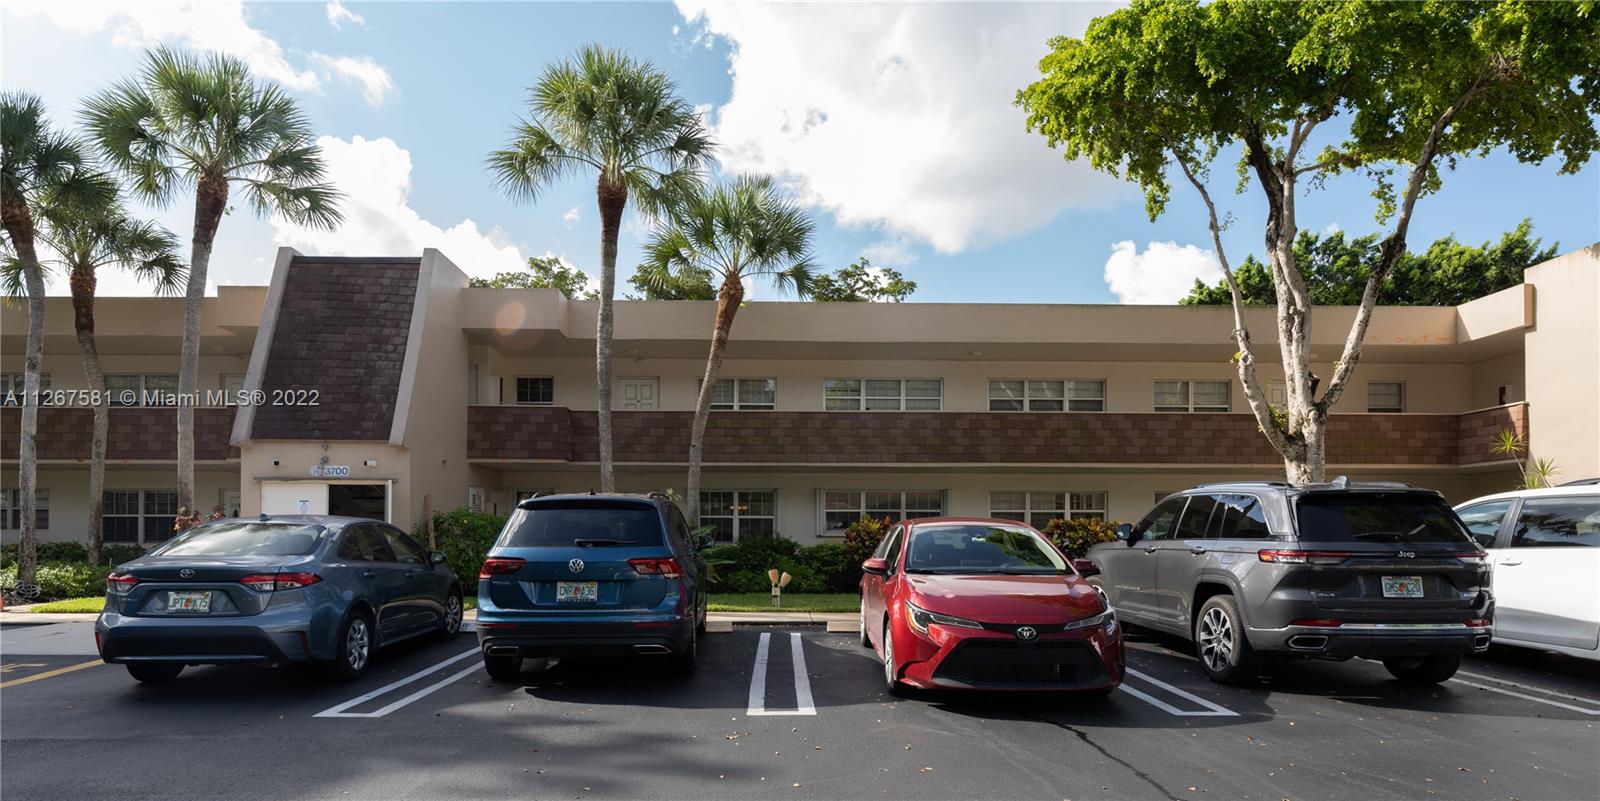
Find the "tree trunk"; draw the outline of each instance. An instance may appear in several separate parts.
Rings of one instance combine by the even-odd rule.
[[[197,185],[191,260],[185,297],[184,327],[180,358],[177,414],[177,502],[179,507],[194,512],[194,433],[195,399],[198,382],[199,324],[206,288],[209,259],[216,234],[227,203],[229,187],[225,176],[206,175],[201,177]]]
[[[601,262],[596,348],[597,407],[601,492],[615,491],[613,436],[612,431],[612,373],[613,302],[618,242],[621,222],[627,199],[627,185],[620,180],[612,181],[602,176],[597,185],[598,204],[602,222]]]
[[[34,242],[34,228],[30,210],[21,198],[7,198],[0,205],[0,222],[7,231],[22,268],[29,316],[25,355],[25,373],[19,436],[19,474],[20,536],[18,554],[17,585],[35,585],[37,576],[37,435],[44,327],[46,308],[45,297],[46,289]]]
[[[699,526],[700,514],[700,489],[704,439],[711,406],[735,315],[743,298],[743,286],[737,274],[729,273],[718,290],[716,314],[706,367],[696,405],[691,432],[686,493],[688,506],[688,516],[691,526]]]
[[[104,480],[109,419],[109,408],[104,375],[98,355],[94,329],[94,304],[97,281],[94,265],[79,264],[72,267],[70,281],[76,335],[84,360],[84,366],[91,397],[94,401],[89,484],[87,535],[89,563],[96,566],[101,563]]]

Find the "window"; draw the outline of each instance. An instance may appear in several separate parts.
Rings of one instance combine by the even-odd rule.
[[[557,547],[561,548],[652,547],[661,546],[665,542],[662,515],[654,505],[623,499],[596,497],[591,499],[551,500],[540,501],[514,511],[506,524],[501,543],[508,547]]]
[[[0,530],[21,530],[21,494],[19,489],[2,489],[0,493]],[[49,526],[49,494],[46,488],[35,488],[36,509],[35,514],[35,525],[37,530],[47,530]]]
[[[1195,495],[1190,497],[1189,502],[1179,522],[1174,539],[1202,539],[1206,537],[1212,513],[1218,502],[1218,498],[1208,495]]]
[[[938,411],[942,409],[942,379],[826,379],[824,383],[825,409],[829,411]]]
[[[394,554],[396,561],[426,566],[429,562],[429,558],[424,549],[416,542],[399,530],[385,527],[380,530]]]
[[[477,404],[480,402],[479,393],[479,369],[478,365],[469,363],[467,366],[467,391],[469,404]]]
[[[711,407],[712,411],[755,410],[775,410],[775,378],[723,378],[716,382]]]
[[[1287,407],[1287,386],[1285,381],[1275,380],[1269,380],[1267,384],[1267,399],[1269,404],[1281,408]]]
[[[1106,492],[1049,492],[991,491],[990,517],[1025,522],[1037,529],[1043,529],[1051,519],[1105,519]]]
[[[236,405],[244,390],[246,376],[242,374],[223,374],[221,381],[221,387],[224,393],[223,404],[229,406]]]
[[[394,561],[395,557],[388,544],[373,526],[362,524],[345,527],[341,537],[340,546],[337,553],[340,559],[352,561],[383,562]]]
[[[1573,497],[1565,498],[1524,499],[1510,547],[1600,547],[1600,497]]]
[[[1133,539],[1140,541],[1151,541],[1171,538],[1179,514],[1183,511],[1188,499],[1184,497],[1174,497],[1156,507],[1133,531]]]
[[[1067,385],[1067,411],[1105,411],[1105,404],[1106,400],[1104,380],[1068,380]]]
[[[1404,412],[1404,384],[1400,382],[1369,382],[1367,386],[1367,412],[1372,413],[1399,413]]]
[[[831,490],[823,492],[824,534],[841,534],[847,525],[864,517],[879,519],[887,518],[892,521],[940,516],[944,514],[945,494],[944,490],[906,491],[838,491]]]
[[[1494,547],[1497,536],[1507,512],[1511,505],[1511,501],[1507,500],[1474,505],[1463,509],[1458,512],[1470,535],[1484,548]]]
[[[700,492],[700,521],[702,526],[715,526],[712,536],[719,542],[731,543],[746,537],[771,537],[775,532],[775,491],[737,491],[720,490]]]
[[[1105,411],[1105,382],[1101,380],[1047,380],[996,379],[988,381],[989,411]]]
[[[1231,410],[1230,397],[1230,381],[1213,381],[1167,380],[1154,382],[1154,411],[1181,412],[1226,412]]]
[[[142,533],[144,542],[162,542],[172,536],[176,513],[176,491],[111,490],[103,492],[102,525],[102,537],[104,542],[140,543]]]
[[[553,377],[539,377],[517,376],[516,381],[516,403],[522,405],[553,405]]]
[[[23,406],[23,395],[25,391],[25,373],[5,373],[0,375],[0,406]],[[40,373],[40,393],[47,391],[51,388],[49,373]],[[41,398],[41,405],[47,399]]]
[[[170,405],[171,396],[178,391],[178,376],[174,374],[109,374],[104,377],[112,406],[161,406]]]
[[[1219,539],[1264,539],[1271,535],[1265,516],[1264,508],[1259,499],[1248,495],[1223,495],[1218,498],[1216,510],[1213,515],[1212,537]]]

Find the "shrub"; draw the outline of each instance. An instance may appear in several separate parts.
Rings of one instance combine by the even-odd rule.
[[[715,593],[763,593],[769,591],[771,584],[768,571],[774,568],[790,574],[791,581],[784,591],[792,593],[845,592],[854,591],[854,581],[849,578],[849,561],[841,544],[829,543],[803,547],[794,541],[777,535],[769,537],[747,538],[735,544],[717,545],[703,552],[710,570],[709,587]]]
[[[1117,523],[1096,518],[1080,518],[1076,519],[1051,519],[1041,532],[1048,538],[1070,559],[1083,558],[1091,546],[1099,543],[1115,541]]]
[[[88,563],[88,550],[85,544],[73,541],[38,542],[37,549],[38,562],[71,562]],[[132,560],[145,552],[144,548],[136,544],[102,544],[102,564],[113,565]],[[18,543],[0,544],[0,566],[11,566],[16,564],[18,559]]]
[[[859,586],[860,571],[859,562],[852,562],[847,547],[842,543],[823,543],[801,548],[796,557],[802,566],[814,573],[827,592],[855,592]]]
[[[146,553],[146,549],[136,544],[102,544],[102,564],[114,566],[136,559]]]
[[[468,594],[475,594],[476,580],[480,566],[506,524],[508,517],[484,513],[474,513],[463,507],[449,512],[435,512],[433,517],[438,551],[445,553],[446,563],[462,582]],[[412,536],[426,547],[428,540],[426,523],[420,523]]]
[[[0,590],[6,594],[8,604],[25,603],[102,595],[105,593],[105,578],[113,569],[112,565],[91,566],[84,562],[40,562],[37,572],[36,588],[18,587],[16,565],[10,565],[0,570]]]
[[[891,522],[888,518],[876,519],[864,517],[845,526],[844,545],[846,558],[850,565],[847,580],[852,587],[857,585],[861,576],[860,563],[871,557],[891,527]]]

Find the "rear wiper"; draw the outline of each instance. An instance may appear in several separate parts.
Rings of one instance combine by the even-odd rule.
[[[1399,542],[1404,540],[1404,535],[1398,532],[1378,531],[1372,532],[1364,532],[1353,534],[1352,537],[1356,539],[1367,539],[1386,538],[1392,541]]]
[[[572,544],[577,547],[604,547],[637,544],[632,541],[625,541],[610,539],[575,539]]]

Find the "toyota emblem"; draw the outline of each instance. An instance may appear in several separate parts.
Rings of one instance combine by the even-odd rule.
[[[1020,640],[1027,641],[1031,641],[1037,638],[1038,632],[1034,627],[1028,626],[1020,626],[1015,633],[1016,637]]]
[[[571,559],[568,564],[569,570],[573,573],[581,573],[585,567],[583,560],[579,559]]]
[[[186,579],[194,577],[195,573],[194,569],[184,568],[179,571],[179,576]]]

